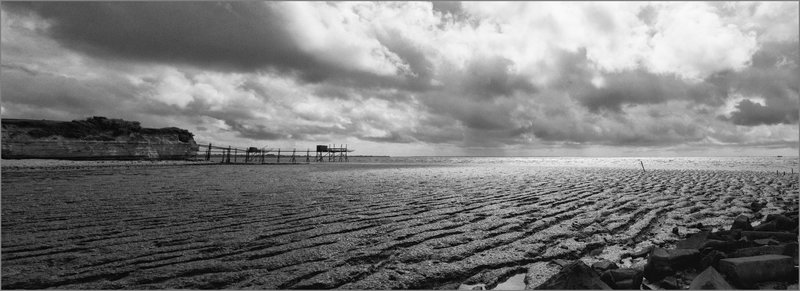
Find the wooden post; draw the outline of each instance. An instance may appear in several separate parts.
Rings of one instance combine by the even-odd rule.
[[[263,149],[261,151],[261,164],[264,164],[264,157],[265,153]]]
[[[238,149],[234,148],[234,163],[236,163],[238,153]]]
[[[210,161],[211,151],[212,144],[210,143],[209,143],[206,155],[206,161]]]
[[[277,159],[277,163],[280,163],[280,149],[278,149]]]
[[[646,171],[643,165],[643,163],[640,159],[640,163],[644,173],[645,171],[646,173]]]
[[[345,153],[344,151],[345,162],[348,162],[348,157],[347,144],[345,144]]]
[[[248,151],[246,151],[245,162],[246,163],[248,163],[249,159],[249,156],[250,152]]]
[[[292,158],[291,156],[291,161],[294,165],[296,163],[295,154],[296,149],[293,149]]]
[[[229,163],[230,163],[231,147],[230,145],[227,151],[227,158],[226,162]]]

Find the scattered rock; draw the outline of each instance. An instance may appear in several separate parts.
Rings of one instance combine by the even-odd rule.
[[[779,242],[773,239],[757,239],[753,240],[753,242],[758,245],[764,246],[769,245],[775,245],[779,244]]]
[[[720,271],[739,287],[746,288],[752,288],[755,283],[773,280],[783,280],[790,279],[792,274],[797,275],[795,271],[792,257],[781,255],[762,255],[757,256],[723,259],[719,261]]]
[[[458,290],[487,290],[485,284],[477,284],[471,285],[465,284],[461,284],[460,286],[459,284]]]
[[[551,262],[561,267],[565,267],[567,265],[571,262],[563,259],[556,259]]]
[[[721,231],[713,232],[709,233],[708,239],[711,240],[721,241],[725,242],[736,241],[740,239],[742,235],[742,231],[740,230],[729,230],[727,231]]]
[[[608,270],[614,269],[618,269],[619,268],[617,264],[609,261],[607,260],[602,260],[602,261],[592,264],[592,268],[593,268],[599,272],[602,272]]]
[[[717,267],[719,260],[724,259],[728,257],[725,253],[714,249],[705,249],[701,256],[700,265],[699,264],[700,269],[705,269],[709,267]]]
[[[703,245],[701,249],[709,248],[727,252],[742,248],[750,246],[748,240],[733,240],[723,241],[719,240],[709,239]]]
[[[697,223],[689,226],[687,227],[689,228],[704,229],[704,225],[701,223]]]
[[[773,221],[769,221],[771,222],[765,222],[753,227],[753,230],[760,231],[773,231],[777,230],[777,223]]]
[[[771,281],[773,282],[766,282],[757,284],[758,289],[763,290],[786,290],[787,288],[787,284],[783,282]]]
[[[555,266],[552,264],[545,262],[536,262],[529,266],[527,275],[525,279],[526,285],[525,289],[527,290],[536,289],[540,285],[556,274],[561,270],[561,266]]]
[[[734,289],[714,267],[707,267],[704,271],[694,278],[689,286],[689,290],[730,290]]]
[[[750,221],[748,217],[744,215],[740,215],[735,218],[735,219],[731,227],[732,230],[736,229],[743,230],[752,230],[753,228]]]
[[[591,251],[589,251],[587,255],[593,257],[595,257],[601,255],[605,247],[604,246],[594,247]],[[587,247],[588,249],[588,246]]]
[[[771,245],[739,249],[732,252],[729,257],[733,258],[742,257],[746,257],[771,254],[792,256],[792,255],[797,252],[798,245],[795,242],[791,244],[775,245]]]
[[[686,239],[680,241],[676,244],[676,248],[681,249],[701,249],[708,240],[709,232],[707,231],[702,231],[692,235]]]
[[[651,253],[647,264],[644,270],[644,276],[653,281],[658,281],[666,276],[674,273],[674,271],[697,263],[699,256],[699,251],[692,249],[673,249],[669,250],[661,248],[656,248]]]
[[[766,216],[765,221],[766,222],[774,223],[776,230],[789,231],[793,230],[797,225],[797,220],[793,220],[786,216],[778,214],[771,214]]]
[[[735,288],[798,289],[796,284],[798,275],[795,267],[798,263],[798,212],[788,212],[767,215],[761,224],[754,227],[752,222],[765,217],[760,212],[766,204],[757,201],[750,205],[754,208],[754,216],[738,215],[728,230],[711,229],[699,223],[686,227],[702,230],[677,242],[674,249],[659,248],[651,245],[631,253],[621,252],[621,263],[604,260],[594,263],[590,268],[580,261],[554,260],[549,263],[540,262],[538,269],[530,268],[525,280],[527,289],[638,289],[647,290],[670,289],[731,289]],[[587,246],[587,250],[599,249],[602,253],[603,246]],[[680,228],[674,227],[673,234],[680,235]],[[631,239],[626,244],[633,246],[637,242]],[[634,260],[638,260],[640,264],[634,267]],[[589,257],[598,253],[589,251]]]
[[[633,269],[611,269],[613,270],[608,270],[602,273],[600,277],[604,282],[614,289],[632,289],[639,290],[642,283],[643,276],[641,271]]]
[[[592,289],[597,289],[610,290],[611,288],[599,278],[598,273],[578,259],[577,260],[563,267],[558,273],[551,277],[542,284],[536,287],[537,290],[546,289],[558,289],[562,290],[567,289],[577,290]]]
[[[651,246],[649,246],[634,252],[629,255],[633,258],[644,257],[648,255],[653,249],[655,247]]]
[[[761,203],[757,201],[755,201],[751,203],[749,208],[754,212],[758,212],[766,206],[766,203]]]
[[[659,285],[666,289],[680,289],[680,286],[677,279],[673,276],[668,276],[659,281],[658,284]]]
[[[798,241],[798,235],[788,232],[764,231],[742,231],[741,235],[753,239],[769,238],[773,238],[779,241],[796,242]]]

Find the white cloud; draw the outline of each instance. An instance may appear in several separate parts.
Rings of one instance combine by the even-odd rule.
[[[648,59],[649,68],[653,71],[659,73],[673,73],[689,79],[701,79],[715,72],[729,69],[740,70],[749,65],[750,58],[758,48],[755,33],[743,32],[740,27],[733,24],[724,24],[711,6],[701,3],[661,3],[655,26],[656,33],[649,42],[654,49]]]
[[[372,6],[372,3],[360,3],[353,5],[349,3],[297,2],[277,2],[271,4],[281,13],[286,21],[286,28],[300,48],[307,53],[312,54],[324,61],[342,68],[368,72],[388,76],[399,75],[408,70],[408,66],[394,53],[389,50],[376,39],[370,28],[357,12],[360,5]]]
[[[797,41],[796,25],[796,3],[782,4],[629,3],[465,2],[462,14],[445,16],[433,10],[430,2],[283,2],[266,4],[285,20],[279,30],[290,30],[289,40],[311,60],[307,63],[288,62],[277,68],[269,67],[271,58],[264,58],[264,70],[242,71],[203,67],[201,63],[170,63],[151,59],[141,64],[136,59],[94,55],[75,48],[68,49],[46,33],[48,23],[32,14],[23,16],[2,10],[2,51],[5,95],[1,114],[38,111],[57,119],[76,114],[125,112],[124,118],[144,121],[151,126],[179,126],[189,128],[204,142],[243,144],[258,142],[272,145],[313,142],[359,143],[379,150],[386,143],[401,144],[412,153],[445,153],[477,147],[491,147],[498,152],[565,144],[610,147],[674,144],[740,144],[797,140],[797,124],[738,126],[725,120],[745,98],[764,106],[770,103],[757,97],[728,96],[736,76],[723,75],[713,84],[703,78],[723,70],[747,70],[751,57],[764,41]],[[297,77],[317,69],[346,74],[355,71],[358,83],[332,79],[309,80]],[[388,82],[413,77],[429,78],[435,86],[410,89]],[[577,93],[585,91],[602,93],[593,105]],[[779,66],[792,68],[792,56],[784,56]],[[653,13],[642,18],[644,8]],[[699,83],[695,87],[686,84],[687,80]]]

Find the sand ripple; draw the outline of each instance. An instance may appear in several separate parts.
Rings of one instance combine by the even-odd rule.
[[[697,232],[690,225],[725,226],[739,214],[753,214],[748,206],[753,202],[766,202],[762,214],[781,212],[785,206],[798,204],[798,175],[777,175],[773,172],[660,170],[576,168],[544,168],[529,164],[465,165],[364,164],[328,165],[243,166],[203,165],[176,167],[85,168],[62,170],[55,168],[22,171],[2,170],[2,288],[29,288],[110,289],[115,288],[318,289],[454,288],[465,282],[495,283],[541,261],[594,257],[617,259],[652,244],[666,246],[676,242],[675,227],[681,233]]]

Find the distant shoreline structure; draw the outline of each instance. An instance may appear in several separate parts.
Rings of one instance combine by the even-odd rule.
[[[52,159],[75,160],[186,160],[196,155],[198,147],[193,138],[193,134],[187,130],[174,127],[160,128],[143,128],[138,121],[127,121],[120,119],[109,119],[105,117],[94,116],[83,120],[64,121],[21,119],[2,119],[2,159]]]

